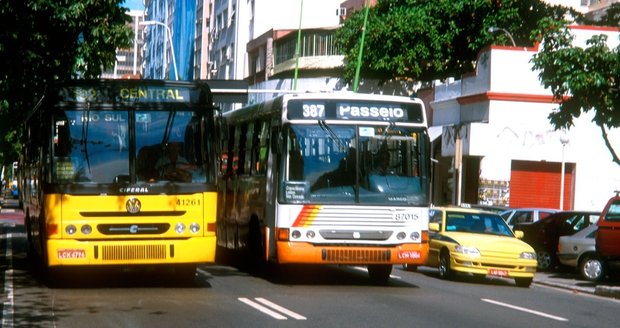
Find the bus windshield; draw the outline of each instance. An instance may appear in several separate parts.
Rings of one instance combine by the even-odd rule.
[[[282,183],[281,201],[287,203],[353,204],[358,203],[376,205],[426,205],[427,179],[423,177],[427,174],[427,150],[421,146],[426,135],[423,128],[389,125],[330,125],[322,122],[318,125],[291,125],[285,130],[287,134],[286,143],[285,169],[281,179]]]
[[[201,153],[203,146],[200,136],[200,120],[194,111],[170,111],[86,110],[64,110],[56,114],[54,120],[53,181],[59,183],[96,183],[101,184],[136,181],[149,182],[167,181],[184,182],[205,182],[206,178]],[[135,124],[135,134],[131,139],[128,131],[132,131],[128,124]],[[130,164],[133,160],[136,168],[131,173]],[[130,147],[131,140],[135,140],[135,144]]]

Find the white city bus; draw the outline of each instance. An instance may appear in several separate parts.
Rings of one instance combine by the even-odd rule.
[[[251,256],[251,264],[276,263],[298,263],[366,265],[372,281],[385,282],[389,277],[393,264],[423,265],[428,255],[428,217],[430,174],[430,146],[425,109],[422,101],[414,98],[350,93],[304,93],[286,95],[224,114],[228,129],[223,141],[219,179],[217,243],[221,250],[236,250],[240,254]]]

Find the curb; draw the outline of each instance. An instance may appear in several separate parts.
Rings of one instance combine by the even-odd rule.
[[[594,293],[595,295],[614,298],[616,299],[620,299],[620,287],[602,286],[597,286]]]
[[[610,286],[583,287],[563,283],[555,282],[547,280],[534,280],[535,285],[536,284],[569,290],[570,290],[576,293],[581,293],[594,295],[603,297],[607,297],[611,298],[620,299],[620,287]]]

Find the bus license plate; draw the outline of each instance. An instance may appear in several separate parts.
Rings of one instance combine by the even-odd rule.
[[[58,249],[57,251],[57,255],[59,259],[82,259],[86,257],[85,250],[83,249]]]
[[[488,275],[495,276],[503,277],[507,277],[509,276],[509,272],[507,270],[495,269],[488,269]]]
[[[420,252],[418,251],[399,251],[397,254],[398,259],[420,259],[421,257]]]

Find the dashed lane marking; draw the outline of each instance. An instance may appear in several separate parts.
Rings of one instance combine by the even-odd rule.
[[[287,316],[297,320],[306,320],[306,317],[285,308],[272,302],[260,297],[254,298],[257,302],[244,297],[239,297],[238,300],[254,308],[259,311],[268,315],[278,320],[286,320],[289,318]]]
[[[534,310],[517,306],[497,301],[489,299],[481,299],[482,301],[501,306],[509,308],[520,311],[529,313],[543,317],[544,317],[559,321],[568,321],[568,319],[561,317]]]

